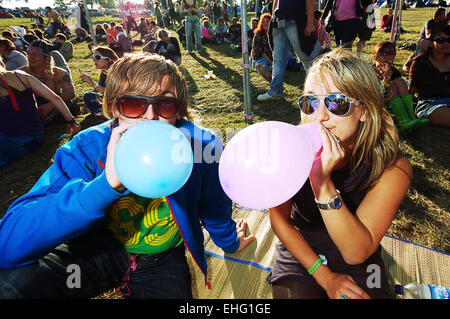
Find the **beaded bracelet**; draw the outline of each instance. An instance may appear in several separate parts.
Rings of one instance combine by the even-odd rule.
[[[327,264],[327,260],[325,256],[320,254],[319,253],[319,257],[307,271],[309,275],[313,275],[313,274],[322,264],[326,265]]]

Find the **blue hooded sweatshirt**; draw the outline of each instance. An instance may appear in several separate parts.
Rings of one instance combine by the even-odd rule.
[[[77,237],[96,227],[105,227],[107,209],[117,200],[130,192],[119,193],[112,188],[107,181],[103,166],[106,162],[107,148],[111,133],[111,120],[80,132],[69,142],[59,148],[54,156],[54,162],[44,173],[28,193],[20,197],[10,206],[5,215],[0,221],[0,268],[14,268],[31,263],[46,255],[55,247],[67,241]],[[223,146],[219,138],[213,133],[186,120],[177,120],[175,126],[183,132],[191,143],[194,155],[194,166],[190,177],[184,186],[175,193],[167,197],[167,201],[186,246],[205,276],[207,286],[207,268],[204,250],[204,240],[201,222],[215,243],[227,253],[234,253],[239,247],[235,223],[232,219],[232,202],[225,194],[220,184],[218,174],[218,165]]]

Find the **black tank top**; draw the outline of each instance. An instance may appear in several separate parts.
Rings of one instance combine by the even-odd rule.
[[[314,194],[308,179],[298,193],[292,198],[293,202],[291,213],[291,221],[294,226],[302,235],[316,253],[325,255],[328,261],[328,266],[333,272],[349,274],[355,279],[356,283],[372,297],[385,298],[392,297],[389,288],[381,255],[381,246],[365,262],[359,265],[350,265],[345,262],[338,249],[329,235],[314,199]],[[367,181],[370,173],[370,167],[363,162],[352,175],[350,171],[350,165],[333,172],[331,177],[334,184],[341,194],[343,201],[351,212],[354,214],[368,191],[360,191],[361,186]],[[272,270],[267,278],[269,284],[281,280],[296,280],[318,286],[313,277],[308,274],[306,270],[284,246],[280,241],[276,246],[275,258]],[[367,271],[370,264],[380,265],[381,275],[381,288],[371,288],[367,286],[367,278],[372,273]]]

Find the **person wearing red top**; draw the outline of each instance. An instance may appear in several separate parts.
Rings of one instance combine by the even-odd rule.
[[[392,8],[389,8],[387,13],[386,14],[382,16],[381,27],[382,31],[387,32],[391,32],[392,25],[393,19],[393,12]]]
[[[110,46],[115,44],[117,41],[117,35],[118,33],[115,28],[116,24],[113,22],[112,22],[109,29],[107,29],[107,41]]]

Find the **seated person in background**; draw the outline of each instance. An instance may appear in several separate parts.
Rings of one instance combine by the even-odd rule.
[[[186,247],[191,253],[207,282],[207,268],[202,231],[207,230],[217,245],[227,253],[241,252],[255,237],[251,235],[247,237],[245,220],[232,220],[232,203],[221,187],[218,176],[218,162],[205,159],[204,153],[215,154],[223,149],[220,138],[190,121],[187,83],[175,64],[158,55],[127,54],[110,68],[103,103],[105,114],[111,120],[83,131],[57,150],[52,164],[28,193],[19,198],[11,205],[0,223],[0,281],[5,289],[0,289],[0,298],[92,298],[117,286],[115,292],[127,298],[192,299],[191,273],[185,255]],[[145,198],[129,192],[118,177],[114,165],[114,157],[117,144],[126,130],[145,120],[160,121],[178,128],[191,139],[192,145],[200,145],[200,152],[188,181],[174,194],[159,198]],[[71,264],[79,265],[81,274],[87,274],[80,288],[74,289],[67,285],[67,266]],[[141,110],[137,116],[136,107]]]
[[[19,69],[26,67],[28,63],[26,56],[20,52],[16,50],[15,46],[10,40],[6,39],[0,39],[0,53],[3,59],[5,67],[7,71]]]
[[[240,43],[241,39],[241,24],[238,23],[238,18],[234,17],[233,16],[231,23],[231,24],[228,30],[228,39],[230,40],[232,45],[235,45]]]
[[[23,70],[35,77],[47,86],[63,100],[68,106],[73,115],[77,115],[79,109],[77,103],[71,103],[71,100],[75,98],[75,88],[70,75],[67,71],[61,68],[54,66],[53,58],[50,53],[51,45],[41,40],[34,40],[27,49],[28,55],[28,60],[29,66]],[[58,113],[55,109],[55,104],[44,98],[38,98],[37,101],[38,102],[39,114],[44,124],[44,126],[58,117]]]
[[[384,32],[391,32],[392,25],[393,21],[393,9],[391,8],[389,8],[386,14],[382,16],[381,26],[381,30]]]
[[[45,37],[44,38],[44,33],[39,29],[33,29],[34,35],[36,35],[39,39],[43,40]]]
[[[424,25],[419,36],[419,40],[418,40],[415,52],[409,56],[403,67],[404,70],[408,72],[411,65],[413,59],[417,56],[421,54],[425,54],[428,50],[428,48],[432,46],[431,36],[437,32],[441,27],[448,25],[448,20],[445,14],[445,8],[439,8],[435,11],[433,19],[428,20]]]
[[[0,61],[0,107],[2,111],[0,118],[0,167],[11,163],[25,155],[34,151],[42,144],[44,132],[42,126],[35,99],[35,95],[41,96],[52,102],[68,123],[68,128],[75,134],[80,131],[80,127],[62,99],[34,77],[22,71],[6,71]]]
[[[418,100],[416,108],[416,113],[419,119],[427,118],[430,122],[430,124],[443,127],[450,127],[450,39],[450,25],[445,25],[432,34],[430,38],[432,45],[427,52],[418,56],[413,59],[410,69],[410,80],[409,91],[413,96],[418,93]]]
[[[258,25],[258,19],[254,17],[254,18],[251,19],[251,28],[247,31],[248,43],[248,50],[250,54],[251,54],[253,38],[254,37],[254,33]]]
[[[101,42],[106,40],[107,36],[106,30],[104,29],[102,24],[97,24],[95,28],[95,35],[97,42]]]
[[[412,61],[417,55],[427,52],[429,47],[430,47],[431,43],[428,39],[424,39],[420,41],[417,44],[415,52],[411,53],[410,55],[403,66],[402,69],[409,74]]]
[[[66,61],[69,61],[73,56],[73,44],[69,41],[68,41],[66,36],[64,34],[60,33],[57,33],[55,37],[57,42],[61,43],[61,48],[57,50],[63,55],[63,56]]]
[[[202,43],[210,43],[208,44],[214,43],[213,39],[214,37],[210,29],[210,23],[208,19],[205,19],[202,24]]]
[[[228,26],[225,24],[223,19],[221,17],[218,21],[218,23],[215,28],[214,31],[216,42],[217,44],[221,44],[224,40],[226,40],[228,30]]]
[[[85,73],[80,75],[81,80],[87,83],[93,87],[94,91],[92,92],[88,92],[83,95],[83,99],[87,107],[94,116],[101,116],[103,115],[101,103],[101,100],[106,87],[107,72],[110,67],[118,58],[115,52],[111,49],[107,47],[102,46],[98,46],[93,49],[93,60],[96,68],[101,70],[99,82],[98,83],[94,82],[90,76]]]
[[[176,31],[179,37],[181,43],[184,48],[186,45],[185,27],[185,20],[184,18],[181,22],[181,27]]]
[[[166,59],[170,59],[177,65],[181,65],[181,53],[178,41],[175,37],[171,37],[168,31],[164,30],[165,29],[160,29],[157,34],[158,41],[154,49],[154,52],[165,57]]]
[[[383,84],[385,92],[385,98],[390,110],[394,116],[398,123],[400,130],[405,131],[428,126],[429,121],[425,119],[417,119],[414,110],[412,94],[409,94],[407,85],[400,73],[393,65],[396,54],[395,45],[391,42],[381,42],[374,48],[373,55],[374,69],[376,72],[378,77]]]
[[[157,44],[157,41],[155,40],[150,40],[142,49],[142,51],[150,53],[155,53],[155,51],[154,50]]]
[[[320,11],[314,11],[314,23],[317,41],[319,42],[322,48],[321,54],[327,52],[331,50],[331,40],[330,35],[326,30],[325,26],[321,23],[322,12]]]
[[[24,43],[23,42],[20,38],[15,36],[13,32],[9,30],[6,30],[2,32],[2,37],[3,37],[11,41],[15,46],[17,50],[21,51],[25,49]]]
[[[252,64],[256,71],[267,80],[271,82],[272,76],[273,53],[269,41],[269,30],[271,18],[271,14],[266,13],[261,16],[253,38],[252,50],[251,55],[252,60]]]
[[[120,58],[122,56],[124,52],[131,52],[132,50],[132,45],[130,40],[126,34],[125,33],[122,26],[116,25],[115,29],[118,33],[117,34],[117,43],[119,46],[119,51],[115,53],[117,53]]]
[[[107,41],[110,48],[112,48],[116,46],[117,39],[117,35],[118,33],[116,29],[115,28],[116,25],[115,22],[111,22],[110,26],[111,27],[107,29]]]
[[[91,40],[88,34],[84,28],[83,28],[80,27],[75,29],[76,41],[79,42],[87,41]]]
[[[146,35],[148,34],[148,27],[146,21],[147,20],[143,17],[141,18],[140,19],[140,24],[138,25],[138,29],[140,36],[141,40],[144,40]]]
[[[149,25],[148,34],[156,39],[156,34],[159,28],[157,25],[156,21],[155,20],[151,20]]]
[[[48,21],[46,26],[48,26],[51,22],[51,29],[53,31],[49,34],[52,38],[56,33],[61,32],[65,32],[64,27],[61,21],[61,17],[57,11],[53,11],[51,7],[48,6],[44,8],[47,10]]]
[[[30,40],[30,45],[35,41],[36,41],[33,45],[37,47],[41,45],[47,50],[49,50],[50,55],[53,57],[54,65],[60,68],[62,68],[67,71],[71,77],[71,71],[65,59],[62,54],[58,51],[61,47],[61,43],[59,42],[51,43],[46,40],[39,40],[36,36],[30,35],[28,35],[26,39]]]
[[[439,8],[435,10],[434,14],[433,19],[428,20],[424,25],[419,36],[419,41],[423,39],[430,39],[431,35],[436,33],[441,27],[448,25],[448,21],[445,12],[445,8]]]

